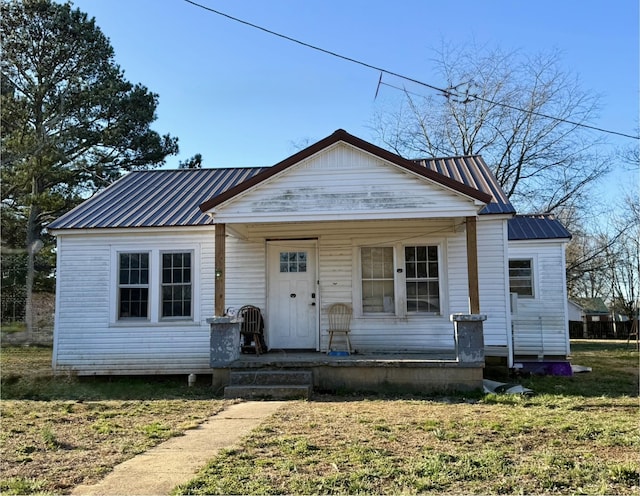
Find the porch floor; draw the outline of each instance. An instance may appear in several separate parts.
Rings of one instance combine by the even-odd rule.
[[[357,353],[344,356],[330,355],[324,352],[306,351],[271,350],[266,353],[258,355],[248,353],[242,355],[228,366],[233,369],[238,368],[285,367],[316,367],[320,366],[339,367],[432,367],[461,366],[456,359],[455,350],[430,353]]]

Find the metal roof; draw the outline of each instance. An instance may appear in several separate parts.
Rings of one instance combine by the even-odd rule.
[[[131,172],[83,203],[54,221],[47,228],[52,229],[76,229],[93,228],[193,226],[210,224],[210,218],[198,208],[200,204],[263,171],[264,167],[251,168],[197,169],[157,170]]]
[[[431,170],[470,187],[491,195],[492,199],[479,213],[484,214],[514,214],[516,211],[489,168],[481,156],[477,155],[442,158],[433,158],[416,160],[415,162]]]
[[[570,239],[572,236],[560,222],[551,214],[538,214],[534,215],[518,215],[508,220],[508,240],[514,240],[556,239]]]
[[[343,130],[337,130],[333,134],[271,167],[199,169],[157,170],[131,172],[120,179],[104,190],[54,221],[47,227],[53,230],[62,229],[194,226],[211,224],[210,219],[204,212],[223,201],[232,197],[338,141],[344,141],[461,193],[469,195],[487,203],[479,214],[514,214],[515,210],[502,190],[486,164],[480,156],[470,156],[410,161],[349,134]]]

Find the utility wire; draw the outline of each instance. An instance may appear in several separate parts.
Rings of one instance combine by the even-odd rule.
[[[441,88],[407,76],[349,57],[308,43],[274,31],[214,9],[191,0],[184,0],[185,2],[202,9],[255,29],[317,51],[376,71],[381,73],[381,77],[378,83],[378,89],[381,84],[395,88],[400,89],[386,83],[382,83],[382,74],[387,74],[439,92],[448,98],[452,97],[457,98],[465,97],[463,104],[474,99],[495,105],[557,121],[601,132],[620,136],[637,140],[640,140],[640,136],[636,136],[616,131],[610,130],[533,111],[506,104],[481,97],[475,94],[470,94],[460,95],[457,91],[457,87],[449,88]]]

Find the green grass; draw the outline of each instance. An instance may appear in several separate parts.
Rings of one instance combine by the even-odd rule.
[[[221,451],[194,480],[176,489],[174,494],[370,494],[426,493],[505,494],[640,494],[638,388],[638,351],[624,342],[574,341],[572,362],[593,368],[593,372],[569,377],[531,377],[507,378],[535,390],[535,396],[503,395],[474,395],[435,397],[374,395],[316,396],[313,401],[291,401],[236,447]],[[116,464],[194,426],[223,407],[225,402],[214,399],[207,381],[189,389],[184,378],[109,377],[105,378],[52,377],[50,348],[3,348],[0,356],[2,384],[0,447],[0,493],[5,494],[67,494],[78,484],[98,481]]]
[[[174,494],[370,494],[459,493],[474,494],[640,494],[638,407],[638,353],[623,342],[574,342],[574,363],[594,368],[593,372],[569,377],[530,377],[512,378],[538,393],[532,397],[513,395],[485,395],[479,398],[467,397],[396,399],[388,397],[316,397],[318,401],[290,403],[251,435],[240,447],[222,452],[192,481],[175,489]]]
[[[3,495],[46,494],[68,494],[77,485],[97,482],[116,465],[166,440],[196,426],[223,408],[228,402],[214,398],[209,378],[202,376],[194,387],[188,387],[186,377],[92,377],[82,378],[70,376],[54,377],[51,372],[51,348],[33,348],[3,347],[0,353],[2,388],[0,444],[0,491]]]

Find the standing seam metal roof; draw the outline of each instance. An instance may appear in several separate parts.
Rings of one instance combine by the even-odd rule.
[[[488,193],[492,196],[492,201],[481,210],[479,214],[515,214],[515,209],[498,183],[495,177],[480,155],[476,155],[468,156],[426,159],[416,160],[417,163],[433,171],[448,177],[475,189]]]
[[[50,224],[48,229],[75,229],[98,228],[195,226],[211,224],[210,218],[198,208],[201,203],[217,195],[265,170],[264,166],[252,168],[200,169],[159,170],[131,172],[108,187]]]
[[[211,224],[210,218],[202,210],[203,206],[247,188],[280,169],[294,165],[299,157],[327,144],[343,140],[382,156],[402,163],[407,168],[417,170],[423,166],[431,176],[434,172],[442,177],[441,183],[482,198],[491,199],[479,214],[514,214],[515,210],[502,190],[486,164],[480,156],[468,156],[407,161],[398,156],[355,137],[339,129],[332,135],[272,167],[159,170],[131,172],[108,187],[50,224],[49,229],[71,229],[194,226]]]
[[[572,236],[561,223],[552,214],[548,214],[522,215],[518,215],[508,220],[508,238],[510,241],[521,240],[547,239],[570,239]]]

